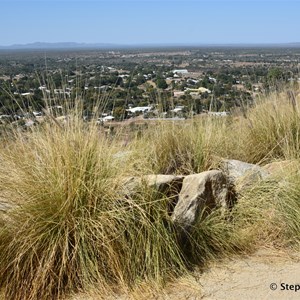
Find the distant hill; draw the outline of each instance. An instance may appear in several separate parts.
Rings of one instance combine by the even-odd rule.
[[[173,44],[157,44],[153,43],[143,44],[136,44],[126,45],[107,43],[88,43],[66,42],[57,42],[53,43],[43,42],[34,42],[36,43],[21,44],[17,44],[6,46],[0,46],[0,50],[39,50],[46,49],[50,50],[61,49],[101,49],[136,48],[146,48],[159,47],[157,48],[166,47],[231,47],[235,48],[246,47],[269,47],[296,48],[300,48],[300,42],[284,43],[272,43],[264,44],[252,43],[247,44],[243,43],[227,44],[191,44],[193,43],[185,44],[181,43]]]
[[[113,44],[99,43],[91,44],[87,43],[65,42],[50,43],[42,42],[34,42],[36,43],[22,44],[17,44],[6,46],[0,46],[1,51],[2,50],[8,50],[29,49],[27,50],[34,49],[88,49],[97,48],[99,49],[103,48],[105,48],[103,49],[120,47],[119,45]]]

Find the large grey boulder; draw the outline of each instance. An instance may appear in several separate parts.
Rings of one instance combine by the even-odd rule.
[[[267,180],[270,174],[269,174],[268,170],[264,169],[257,165],[244,162],[237,160],[231,160],[223,159],[220,164],[220,169],[227,175],[229,179],[231,184],[234,185],[236,190],[239,194],[261,180]]]
[[[177,205],[175,207],[172,217],[173,222],[178,225],[187,232],[196,222],[199,218],[210,212],[212,208],[221,207],[225,208],[231,206],[233,194],[231,194],[231,187],[228,178],[222,171],[216,170],[212,170],[197,174],[189,175],[184,178],[182,187]]]

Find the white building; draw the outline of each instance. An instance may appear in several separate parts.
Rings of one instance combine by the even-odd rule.
[[[186,69],[176,69],[172,71],[174,74],[187,74],[188,72],[188,70]]]
[[[152,107],[150,106],[146,106],[144,107],[136,107],[130,108],[125,111],[127,111],[131,113],[141,112],[145,113],[143,112],[147,112],[151,111]]]

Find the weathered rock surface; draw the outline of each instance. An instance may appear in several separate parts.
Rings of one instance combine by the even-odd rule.
[[[202,214],[203,210],[208,211],[216,207],[229,207],[232,200],[228,177],[221,171],[213,170],[187,176],[184,178],[182,187],[177,205],[175,207],[172,219],[175,223],[180,225],[183,229],[188,230],[190,226],[194,225]]]
[[[168,213],[168,215],[172,215],[174,211],[175,207],[178,202],[179,198],[179,194],[182,188],[183,180],[184,180],[184,176],[165,175],[148,175],[145,179],[149,186],[154,187],[161,193],[165,195],[169,198],[168,209],[167,207]]]
[[[242,193],[246,189],[250,187],[255,183],[261,180],[266,180],[270,175],[267,169],[263,169],[263,168],[257,165],[244,162],[237,160],[223,160],[220,165],[220,169],[227,175],[232,185],[234,185],[237,192]]]
[[[138,189],[138,187],[142,185],[144,183],[148,186],[157,189],[159,192],[164,193],[168,196],[170,196],[174,194],[179,194],[179,193],[181,189],[184,176],[166,175],[146,175],[142,177],[129,177],[125,179],[123,186],[126,194],[129,195]]]
[[[224,159],[221,163],[220,167],[232,180],[236,180],[248,174],[253,174],[258,176],[258,177],[263,179],[267,177],[269,174],[267,170],[263,170],[260,166],[253,164],[248,163],[237,160],[231,160]]]
[[[142,177],[130,177],[126,178],[123,184],[123,189],[125,197],[129,197],[133,196],[136,191],[145,184],[147,186],[156,189],[160,193],[164,194],[165,196],[169,198],[169,202],[167,207],[167,211],[168,215],[172,214],[176,205],[178,201],[178,196],[182,187],[182,183],[185,176],[165,175],[147,175]]]
[[[150,187],[155,187],[158,191],[162,192],[166,192],[168,190],[172,189],[175,191],[179,192],[181,188],[184,177],[184,176],[164,175],[148,175],[144,177],[143,178]]]

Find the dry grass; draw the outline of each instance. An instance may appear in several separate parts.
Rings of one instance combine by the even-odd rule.
[[[3,142],[0,151],[0,195],[15,205],[0,221],[0,285],[4,289],[6,299],[60,299],[75,293],[93,291],[102,295],[110,295],[123,291],[141,299],[141,295],[155,295],[168,281],[188,272],[196,265],[202,265],[217,258],[252,251],[261,244],[282,247],[299,245],[300,204],[299,165],[293,173],[283,170],[285,180],[278,184],[278,179],[258,184],[245,192],[232,211],[226,213],[216,210],[196,224],[186,245],[178,241],[176,231],[167,212],[170,199],[143,184],[133,193],[125,195],[123,183],[127,176],[155,173],[174,174],[187,174],[199,172],[216,166],[221,157],[239,159],[250,162],[262,163],[276,159],[299,159],[299,145],[300,119],[297,100],[292,101],[284,94],[274,94],[251,109],[245,118],[204,118],[177,124],[162,124],[144,131],[125,147],[117,136],[107,138],[93,123],[87,124],[80,119],[80,113],[72,115],[65,124],[59,124],[51,118],[43,124],[25,132],[13,129]]]
[[[148,278],[161,282],[171,275],[185,271],[185,261],[178,247],[173,229],[166,213],[166,199],[159,198],[155,201],[152,191],[143,189],[131,197],[125,197],[121,182],[130,170],[130,166],[125,166],[116,159],[115,155],[120,149],[112,141],[100,136],[96,128],[92,127],[86,128],[82,122],[75,117],[62,127],[50,123],[27,134],[16,134],[14,141],[8,142],[1,152],[1,167],[0,178],[2,195],[17,206],[7,214],[11,222],[3,222],[0,232],[0,263],[1,285],[5,287],[7,299],[47,299],[60,298],[67,293],[86,289],[97,284],[100,290],[107,290],[114,284],[129,286],[140,280]]]

